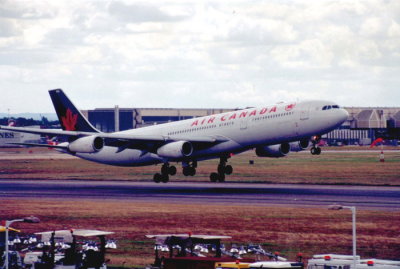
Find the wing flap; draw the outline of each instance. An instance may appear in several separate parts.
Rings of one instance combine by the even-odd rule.
[[[135,135],[127,134],[107,133],[101,133],[95,135],[107,139],[116,139],[122,141],[136,142],[147,141],[159,142],[180,141],[185,141],[203,143],[215,143],[227,141],[229,139],[218,137],[219,138],[208,136],[196,136],[194,137],[190,136],[184,137],[186,136],[173,136],[151,135]]]

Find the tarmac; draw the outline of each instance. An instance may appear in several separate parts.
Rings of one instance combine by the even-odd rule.
[[[129,201],[152,202],[164,202],[182,204],[192,203],[207,204],[220,204],[266,206],[301,207],[314,207],[323,208],[333,204],[348,205],[363,209],[386,211],[400,211],[400,187],[354,186],[319,185],[271,184],[237,183],[179,183],[157,184],[153,182],[132,182],[85,180],[4,180],[0,181],[0,198],[35,199],[33,198],[48,199],[89,200],[108,199]]]

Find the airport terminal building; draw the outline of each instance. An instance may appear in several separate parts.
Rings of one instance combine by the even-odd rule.
[[[353,144],[358,145],[367,145],[377,138],[382,136],[386,138],[396,145],[400,135],[400,108],[360,107],[349,107],[345,108],[349,113],[349,116],[346,122],[339,128],[323,136],[324,140],[331,145]],[[96,128],[104,132],[110,132],[119,131],[175,121],[221,113],[237,110],[238,109],[216,108],[211,109],[179,108],[120,108],[116,106],[113,108],[99,108],[92,110],[84,110],[83,113]]]

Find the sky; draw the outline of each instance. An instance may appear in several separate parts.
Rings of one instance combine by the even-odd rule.
[[[268,105],[283,101],[298,101],[308,99],[325,99],[334,101],[343,106],[371,106],[400,107],[400,0],[332,1],[321,0],[287,1],[230,0],[210,1],[155,0],[137,1],[113,0],[106,1],[56,0],[0,0],[0,113],[21,113],[26,112],[43,113],[54,112],[48,93],[49,89],[62,88],[80,109],[118,106],[123,107],[235,108]]]

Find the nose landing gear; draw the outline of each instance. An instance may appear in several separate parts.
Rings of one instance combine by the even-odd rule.
[[[313,136],[311,140],[311,141],[313,145],[310,150],[310,153],[313,155],[320,155],[321,153],[321,149],[318,145],[319,141],[320,143],[321,137],[317,135],[318,136]]]
[[[317,146],[313,146],[310,150],[311,154],[314,155],[320,155],[321,153],[321,148]]]

